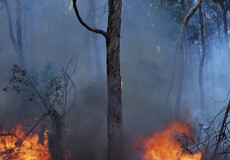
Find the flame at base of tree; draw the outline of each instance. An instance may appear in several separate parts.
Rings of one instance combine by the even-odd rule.
[[[14,160],[49,160],[52,158],[51,157],[48,146],[48,137],[47,132],[49,131],[45,131],[43,144],[39,143],[39,138],[38,134],[31,134],[24,140],[20,146],[15,145],[19,140],[24,138],[25,137],[25,133],[23,131],[23,127],[22,125],[18,125],[15,129],[10,132],[11,134],[5,131],[1,132],[3,133],[2,135],[6,134],[5,135],[0,137],[0,159],[3,160],[9,160],[7,159]]]
[[[140,137],[137,141],[137,145],[141,145],[142,149],[142,156],[141,160],[201,160],[202,155],[201,152],[193,153],[187,148],[186,143],[188,145],[188,140],[191,135],[192,131],[188,124],[174,121],[166,129],[160,132],[155,133],[152,137],[146,138]]]

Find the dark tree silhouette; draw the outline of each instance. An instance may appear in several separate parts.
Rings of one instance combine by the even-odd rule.
[[[107,125],[108,133],[108,160],[122,160],[122,142],[123,132],[122,111],[121,90],[121,86],[120,63],[120,42],[121,20],[121,16],[122,0],[108,0],[108,7],[109,11],[108,16],[108,21],[107,32],[102,30],[93,28],[87,25],[82,19],[80,15],[76,4],[76,0],[73,0],[73,6],[77,17],[80,23],[86,28],[90,31],[100,34],[104,36],[106,40],[107,56],[107,78],[108,100]]]

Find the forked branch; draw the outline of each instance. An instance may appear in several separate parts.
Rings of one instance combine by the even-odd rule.
[[[185,25],[186,26],[188,22],[191,17],[199,7],[201,4],[202,0],[197,0],[193,7],[191,9],[186,15],[184,18],[183,22]]]

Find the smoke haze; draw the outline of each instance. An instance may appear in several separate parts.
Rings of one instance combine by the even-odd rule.
[[[77,99],[73,108],[66,118],[67,129],[67,133],[65,137],[65,145],[67,149],[72,151],[72,159],[105,159],[106,155],[107,135],[107,122],[106,124],[107,112],[106,65],[106,56],[105,39],[101,36],[90,32],[80,25],[71,6],[71,0],[62,1],[58,0],[40,1],[22,0],[22,29],[26,69],[31,70],[35,68],[40,70],[48,63],[54,63],[57,68],[73,55],[76,55],[77,69],[73,80],[77,83]],[[166,96],[170,82],[171,74],[173,70],[173,58],[175,55],[176,43],[179,32],[180,25],[175,23],[174,18],[167,12],[153,6],[146,1],[134,0],[123,1],[122,20],[121,45],[121,75],[123,84],[122,93],[124,129],[127,155],[127,158],[132,158],[132,144],[135,138],[141,135],[147,135],[153,131],[155,131],[174,117],[175,113],[175,91],[173,90],[167,107],[165,107]],[[198,44],[191,44],[190,61],[188,61],[185,70],[185,81],[183,86],[182,101],[182,112],[184,117],[192,117],[199,120],[204,121],[220,110],[224,103],[215,104],[213,99],[222,100],[226,98],[229,89],[230,77],[228,73],[229,64],[226,60],[230,58],[226,53],[219,53],[218,47],[222,47],[223,44],[215,44],[217,38],[217,32],[213,34],[209,41],[211,48],[212,56],[208,57],[204,66],[204,75],[205,103],[208,109],[207,111],[200,111],[200,100],[198,80],[198,74],[200,55],[200,49]],[[12,45],[9,34],[7,15],[4,6],[0,11],[0,24],[1,28],[0,33],[0,89],[8,85],[11,68],[18,60]],[[105,0],[96,0],[96,6],[90,7],[90,0],[78,0],[78,6],[81,14],[86,23],[94,27],[106,30],[108,9]],[[19,106],[21,97],[11,92],[7,93],[0,91],[0,116],[1,118],[0,127],[12,125],[16,124],[18,120],[23,120],[19,113],[25,112]],[[10,7],[12,12],[12,19],[15,31],[15,12],[16,5],[13,0],[9,0]],[[36,115],[31,108],[28,112],[29,117]],[[26,103],[27,106],[33,107],[33,103]],[[95,15],[95,22],[93,22],[92,15]]]

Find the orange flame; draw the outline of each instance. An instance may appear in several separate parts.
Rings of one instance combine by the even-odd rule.
[[[47,132],[49,131],[45,131],[44,136],[44,140],[43,144],[39,143],[39,138],[38,134],[30,134],[22,143],[19,147],[15,145],[16,141],[17,143],[20,137],[20,139],[24,137],[25,137],[25,132],[24,134],[22,125],[18,125],[13,131],[12,133],[15,133],[16,136],[1,136],[0,139],[0,159],[3,160],[9,159],[14,160],[50,160],[51,158],[48,146],[48,137]],[[5,154],[1,154],[9,150],[13,151]],[[8,133],[5,131],[3,131],[3,133]]]
[[[176,138],[177,136],[181,136],[182,134],[189,135],[190,135],[191,131],[190,127],[186,123],[176,122],[172,122],[169,127],[164,130],[160,132],[155,133],[152,137],[148,138],[143,138],[143,137],[138,140],[138,143],[141,139],[141,143],[143,148],[143,152],[142,160],[201,160],[202,155],[201,152],[199,152],[192,154],[182,150],[181,144]]]

